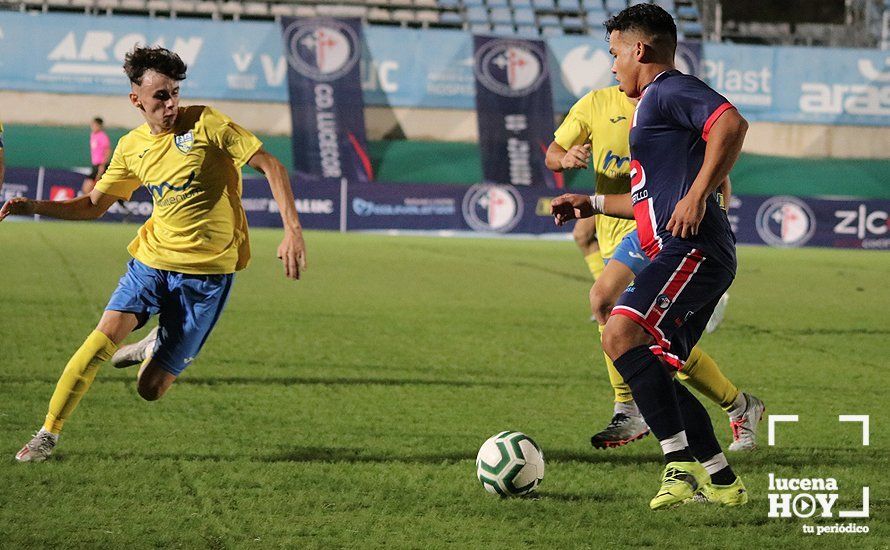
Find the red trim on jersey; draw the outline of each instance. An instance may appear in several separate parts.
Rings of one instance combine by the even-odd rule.
[[[681,371],[685,365],[685,361],[681,360],[678,356],[667,352],[660,346],[654,345],[650,347],[650,351],[657,357],[679,371]]]
[[[670,342],[664,338],[663,334],[654,326],[648,323],[646,319],[636,311],[625,306],[615,306],[609,316],[621,315],[630,319],[639,325],[651,335],[662,348],[670,349]]]
[[[662,318],[691,279],[704,259],[702,255],[696,248],[689,252],[658,295],[656,296],[655,300],[646,313],[646,321],[653,326],[657,326]],[[669,299],[669,303],[667,307],[663,309],[657,306],[660,296],[665,296]]]
[[[702,133],[702,138],[704,141],[708,141],[709,134],[712,127],[719,117],[728,110],[736,107],[729,102],[726,102],[720,106],[710,115],[705,124]]]

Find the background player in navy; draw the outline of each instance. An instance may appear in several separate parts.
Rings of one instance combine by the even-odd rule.
[[[612,69],[624,94],[640,99],[631,124],[631,194],[602,196],[564,195],[551,203],[557,223],[598,213],[635,218],[644,251],[652,261],[621,296],[606,325],[602,345],[629,386],[641,412],[663,448],[666,464],[660,489],[649,505],[655,510],[678,504],[698,494],[705,499],[730,506],[747,503],[745,487],[726,462],[704,406],[683,386],[673,379],[663,365],[681,366],[700,337],[715,306],[734,278],[736,266],[735,240],[725,213],[719,206],[716,190],[738,158],[747,128],[747,123],[727,100],[698,79],[675,71],[676,27],[670,15],[656,5],[640,4],[627,8],[606,22],[614,63]]]

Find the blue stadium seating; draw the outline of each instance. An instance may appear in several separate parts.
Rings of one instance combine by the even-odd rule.
[[[514,20],[517,25],[535,25],[535,16],[533,10],[529,9],[520,9],[516,8],[514,12]]]
[[[490,21],[496,25],[501,24],[505,24],[512,25],[513,20],[510,8],[495,8],[490,10]]]
[[[486,24],[489,22],[488,11],[485,7],[468,7],[466,12],[467,20],[471,25],[484,23]]]

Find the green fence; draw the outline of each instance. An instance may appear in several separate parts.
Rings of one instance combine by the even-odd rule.
[[[832,159],[795,159],[744,154],[732,173],[734,192],[741,194],[787,194],[801,196],[855,196],[865,198],[890,198],[890,160]],[[461,185],[477,183],[481,178],[480,156],[476,144],[410,141],[375,141],[370,143],[370,155],[377,179],[390,182],[451,183]],[[6,161],[9,166],[69,168],[89,165],[88,128],[7,125],[5,129]],[[291,162],[290,139],[282,136],[261,136],[268,150],[289,166]],[[587,170],[567,175],[569,188],[586,189],[592,188],[592,176]],[[125,131],[120,129],[110,129],[108,133],[114,143]]]

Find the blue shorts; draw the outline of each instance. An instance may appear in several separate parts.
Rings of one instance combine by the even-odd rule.
[[[625,265],[633,272],[636,277],[645,267],[649,265],[650,261],[642,249],[637,231],[634,230],[627,234],[622,240],[616,248],[611,258],[604,259],[605,265],[611,260],[615,260]]]
[[[128,270],[121,278],[105,310],[135,313],[139,321],[138,328],[144,325],[152,315],[159,314],[159,329],[153,357],[165,371],[177,376],[194,360],[206,340],[224,308],[235,274],[209,275],[192,275],[152,268],[132,258],[128,264]]]
[[[708,257],[700,250],[673,241],[667,245],[649,265],[638,274],[634,281],[619,298],[611,314],[626,316],[645,329],[655,340],[653,352],[677,368],[682,368],[692,348],[699,340],[716,305],[734,278],[734,273],[718,262]]]

